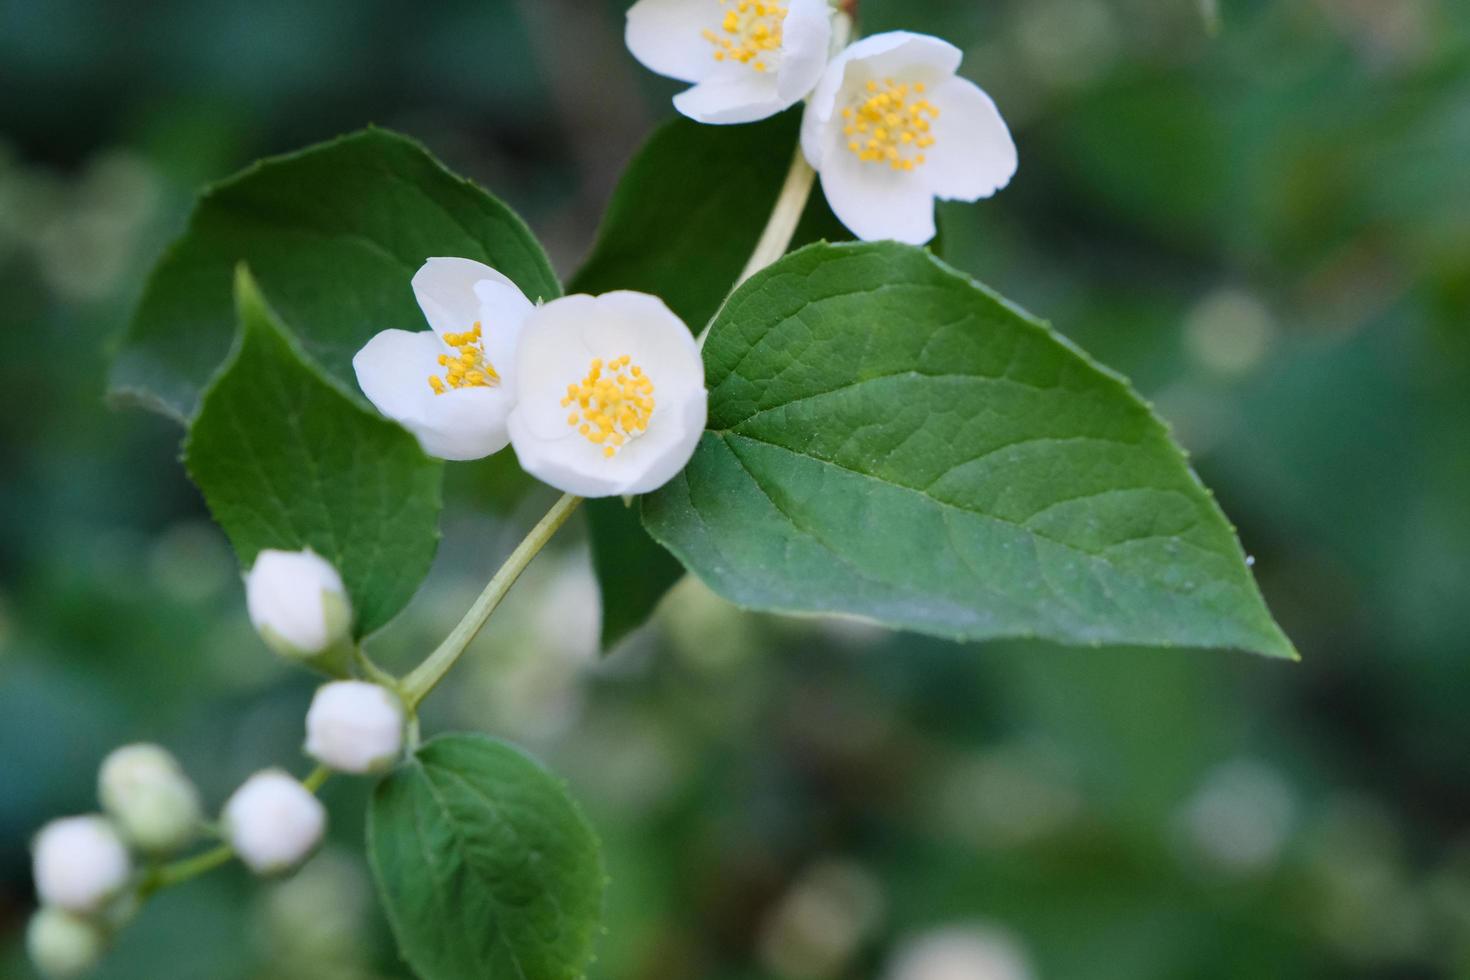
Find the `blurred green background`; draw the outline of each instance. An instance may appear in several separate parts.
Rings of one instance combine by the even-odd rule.
[[[579,526],[533,569],[447,687],[428,704],[427,729],[483,729],[521,741],[567,777],[605,839],[612,878],[597,980],[843,980],[1470,977],[1470,2],[1451,0],[1176,0],[863,0],[864,29],[932,31],[966,48],[965,73],[990,90],[1014,128],[1023,161],[1016,182],[991,203],[942,209],[947,259],[1049,320],[1155,400],[1238,525],[1269,601],[1305,656],[1298,666],[1224,654],[955,645],[843,623],[743,616],[686,580],[650,627],[605,661],[595,655],[597,601]],[[406,131],[519,209],[566,275],[584,256],[616,176],[678,89],[639,68],[620,44],[623,0],[354,0],[0,0],[0,977],[31,977],[20,947],[32,901],[27,839],[46,818],[93,808],[96,765],[111,746],[148,738],[176,750],[214,806],[253,769],[285,761],[303,772],[300,727],[313,682],[273,661],[248,627],[234,558],[181,471],[171,422],[103,405],[104,359],[158,250],[179,230],[195,190],[253,160],[375,122]],[[261,886],[233,867],[162,895],[124,935],[99,975],[109,978],[365,978],[402,976],[361,859],[363,784],[331,783],[332,843],[291,881]],[[412,664],[452,623],[549,497],[496,460],[452,467],[442,553],[428,587],[375,647],[389,664]]]

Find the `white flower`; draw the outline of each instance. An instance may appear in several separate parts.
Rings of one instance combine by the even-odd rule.
[[[522,322],[534,306],[506,276],[481,263],[461,258],[430,258],[413,277],[412,285],[417,301],[432,330],[418,333],[390,328],[376,335],[354,357],[353,364],[361,390],[378,410],[414,434],[427,454],[449,460],[475,460],[499,451],[508,443],[504,422],[513,405],[513,355]]]
[[[899,947],[885,974],[886,980],[1034,980],[1035,976],[1025,950],[1006,932],[988,925],[962,926],[956,925],[934,930],[907,941]]]
[[[341,647],[348,636],[352,618],[351,606],[339,574],[331,564],[308,548],[297,553],[269,549],[261,551],[246,578],[247,609],[252,623],[265,641],[281,655],[297,659],[312,659]]]
[[[707,407],[703,366],[697,344],[684,323],[657,297],[622,290],[600,296],[574,295],[544,304],[528,319],[517,357],[517,404],[509,419],[510,437],[521,466],[533,476],[564,491],[589,498],[650,492],[673,478],[688,463],[704,429]]]
[[[937,38],[905,32],[891,32],[868,37],[849,46],[828,67],[805,111],[801,141],[807,161],[819,172],[827,201],[843,224],[862,240],[890,239],[918,245],[934,238],[933,199],[973,201],[990,196],[1009,182],[1017,168],[1017,153],[1009,131],[991,99],[977,85],[955,75],[963,56],[957,48]]]
[[[87,815],[56,820],[46,825],[34,841],[33,871],[37,892],[43,903],[79,913],[93,912],[122,890],[132,870],[131,861],[126,847],[110,823],[101,815]]]
[[[202,814],[197,790],[170,753],[156,745],[136,744],[114,750],[104,761],[99,772],[99,796],[104,807],[128,840],[141,849],[154,852],[176,851],[194,840],[200,828]]]
[[[806,97],[820,79],[830,50],[832,10],[827,0],[640,0],[627,13],[626,42],[633,55],[653,72],[695,85],[673,99],[678,111],[699,122],[721,124],[750,122],[775,115]]]
[[[54,980],[63,980],[81,975],[95,966],[105,950],[107,940],[100,928],[88,920],[59,908],[46,907],[39,910],[31,919],[27,929],[26,942],[28,953],[33,963],[42,974]]]
[[[223,812],[223,826],[227,839],[241,860],[257,874],[272,874],[288,870],[304,860],[319,843],[325,830],[326,812],[320,801],[298,781],[281,770],[271,769],[254,774],[229,798]]]
[[[391,767],[403,748],[404,710],[398,697],[380,685],[361,681],[341,681],[327,684],[316,692],[306,718],[307,738],[305,748],[308,754],[336,770],[354,773],[376,772]]]

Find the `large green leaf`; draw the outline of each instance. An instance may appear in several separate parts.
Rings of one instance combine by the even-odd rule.
[[[237,282],[239,333],[233,353],[202,397],[201,406],[185,440],[185,466],[246,567],[264,547],[294,550],[309,546],[337,566],[356,610],[358,633],[368,633],[387,622],[409,601],[427,572],[437,546],[442,464],[425,456],[415,439],[400,427],[363,408],[309,362],[264,301],[243,267]]]
[[[569,291],[595,294],[616,289],[634,289],[660,296],[696,333],[708,322],[732,288],[761,235],[795,153],[800,120],[800,109],[756,124],[737,126],[705,126],[680,117],[661,127],[636,156],[619,182],[593,252],[569,285]],[[646,620],[665,592],[683,573],[682,565],[649,538],[635,514],[617,500],[589,505],[588,518],[602,596],[604,649],[610,648]],[[847,237],[816,189],[794,238],[796,244]]]
[[[709,430],[685,473],[642,504],[649,531],[717,591],[741,605],[769,610],[857,614],[891,625],[957,638],[1040,637],[1071,643],[1237,648],[1275,656],[1295,656],[1260,597],[1233,531],[1160,422],[1121,378],[1099,367],[1049,328],[922,250],[891,244],[813,246],[780,261],[742,287],[717,317],[704,350],[711,398]]]
[[[599,926],[605,877],[598,841],[558,779],[514,746],[479,735],[449,735],[432,739],[377,787],[369,810],[368,853],[387,914],[403,957],[424,980],[572,980],[583,976]]]
[[[228,352],[233,331],[231,280],[236,263],[245,262],[314,361],[355,390],[350,363],[352,356],[374,333],[389,327],[421,329],[424,322],[410,291],[410,277],[427,257],[443,255],[478,259],[507,274],[533,299],[558,296],[558,283],[539,245],[516,214],[472,184],[448,172],[417,143],[382,129],[370,129],[295,153],[264,161],[213,187],[201,197],[187,229],[155,268],[111,370],[110,389],[115,398],[139,402],[183,421],[193,416],[203,387]]]

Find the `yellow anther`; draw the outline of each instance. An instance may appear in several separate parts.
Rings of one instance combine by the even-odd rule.
[[[653,385],[640,366],[631,364],[631,357],[625,354],[608,360],[597,358],[591,361],[586,375],[580,382],[568,385],[563,405],[575,403],[581,407],[581,414],[574,412],[568,415],[568,425],[576,427],[579,434],[595,445],[601,446],[604,457],[611,458],[632,438],[646,430],[655,405],[652,397]]]
[[[477,320],[468,331],[457,333],[446,332],[442,338],[445,344],[454,349],[454,354],[439,354],[436,361],[444,370],[444,377],[430,376],[427,381],[436,395],[441,395],[452,389],[467,387],[491,387],[499,384],[500,378],[492,364],[486,359],[483,348],[483,325]]]
[[[934,145],[936,139],[931,133],[932,121],[939,117],[939,109],[921,96],[925,89],[923,83],[899,84],[892,78],[881,81],[871,80],[865,84],[865,92],[842,110],[843,118],[848,121],[843,130],[845,136],[863,134],[867,139],[849,141],[846,148],[862,161],[888,165],[893,171],[910,172],[925,163],[924,153],[916,152]]]
[[[771,68],[770,60],[761,60],[761,56],[780,50],[783,40],[783,27],[788,11],[786,0],[771,0],[767,2],[751,2],[747,0],[718,0],[726,9],[718,31],[709,29],[701,30],[701,36],[714,47],[713,56],[716,61],[732,60],[749,66],[757,72],[765,72]]]

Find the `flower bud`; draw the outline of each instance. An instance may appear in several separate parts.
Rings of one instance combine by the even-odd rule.
[[[227,801],[223,814],[224,831],[227,839],[243,862],[258,874],[269,875],[289,870],[306,858],[322,839],[327,814],[320,801],[298,781],[281,770],[272,769],[253,774]]]
[[[104,760],[99,773],[99,796],[104,808],[130,843],[143,850],[158,853],[176,851],[190,844],[197,836],[202,819],[198,793],[172,755],[158,745],[136,744],[116,749]]]
[[[91,921],[56,907],[44,907],[31,918],[27,931],[26,940],[29,956],[40,973],[55,980],[63,980],[83,974],[95,965],[105,950],[107,939],[101,929]]]
[[[278,653],[289,658],[307,661],[314,666],[333,674],[342,672],[352,618],[351,606],[339,574],[331,564],[311,550],[288,552],[268,549],[260,552],[246,579],[247,607],[252,623],[265,641]]]
[[[404,711],[400,698],[381,685],[362,681],[341,681],[326,684],[317,691],[306,717],[307,737],[305,751],[319,761],[339,771],[353,773],[371,773],[390,768],[396,761],[403,747]]]
[[[111,823],[99,814],[58,819],[44,826],[34,841],[34,877],[37,891],[43,903],[74,912],[85,913],[94,911],[122,890],[131,872],[131,861],[127,850]]]

